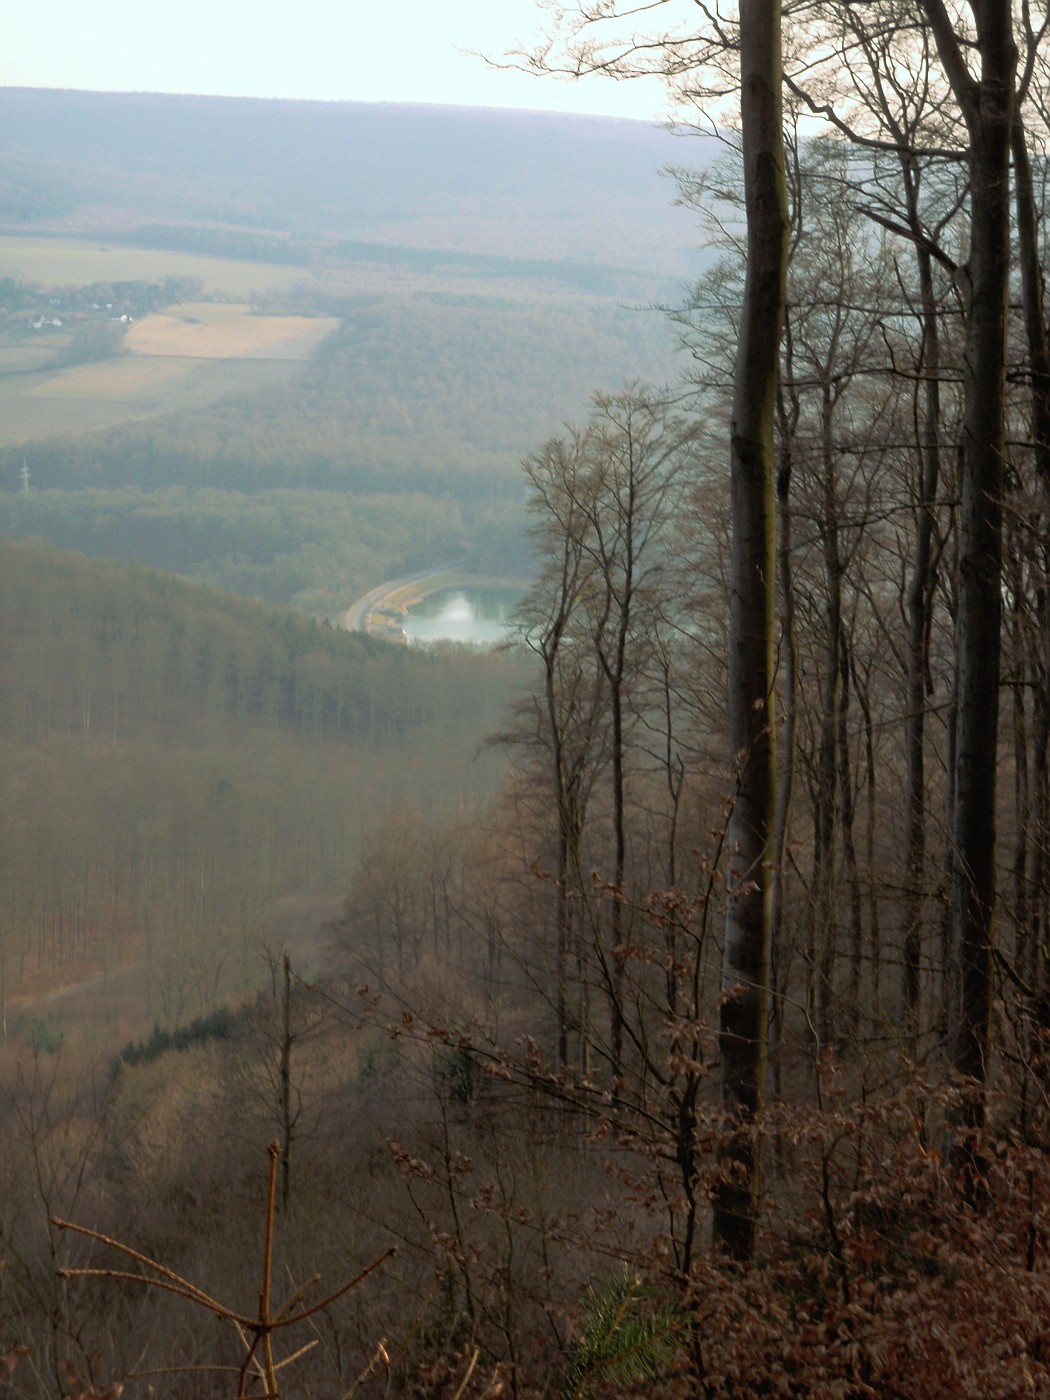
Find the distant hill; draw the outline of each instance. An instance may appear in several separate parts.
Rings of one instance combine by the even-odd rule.
[[[703,165],[711,151],[708,140],[686,139],[650,124],[615,119],[420,105],[273,101],[250,99],[0,88],[0,208],[6,221],[68,230],[86,225],[129,229],[139,222],[173,218],[284,231],[297,237],[347,239],[495,255],[637,266],[665,276],[686,278],[695,267],[695,226],[687,213],[673,209],[674,184],[659,173],[668,165]]]
[[[449,668],[433,654],[387,644],[149,570],[87,559],[35,541],[15,542],[0,538],[0,648],[5,659],[5,684],[0,690],[0,741],[26,748],[61,737],[120,745],[142,742],[172,746],[204,742],[236,748],[256,741],[261,729],[300,745],[361,745],[372,752],[386,745],[405,745],[436,724],[448,743],[448,726],[468,729],[468,754],[500,712],[470,678],[452,709],[434,698],[449,681],[435,682],[436,671]],[[467,655],[451,668],[476,677],[489,660]]]

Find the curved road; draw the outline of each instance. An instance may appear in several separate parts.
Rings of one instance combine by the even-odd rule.
[[[368,614],[388,595],[435,572],[429,569],[383,583],[354,602],[344,615],[344,626],[347,631],[365,631]]]
[[[456,571],[462,568],[462,562],[417,571],[411,574],[386,582],[371,590],[353,603],[343,616],[344,626],[347,631],[367,631],[367,617],[387,596],[422,580],[433,580],[433,586],[418,596],[423,597],[425,593],[437,591],[454,579]],[[419,599],[413,598],[413,603]]]

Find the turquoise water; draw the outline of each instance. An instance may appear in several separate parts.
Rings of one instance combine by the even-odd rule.
[[[430,595],[411,608],[403,620],[403,629],[410,642],[430,642],[444,640],[485,645],[495,645],[507,636],[512,612],[521,596],[520,591],[512,588],[491,586],[443,589]]]

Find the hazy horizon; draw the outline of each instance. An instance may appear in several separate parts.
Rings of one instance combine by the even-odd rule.
[[[595,111],[560,110],[552,107],[492,103],[479,103],[403,98],[314,97],[267,96],[245,93],[227,93],[128,87],[105,87],[58,85],[46,83],[0,83],[0,91],[55,94],[84,94],[120,97],[166,97],[191,100],[198,99],[312,105],[321,106],[406,107],[452,111],[560,118],[601,123],[622,121],[634,125],[664,127],[674,124],[664,117],[646,117]]]
[[[545,17],[538,0],[505,0],[497,9],[478,0],[454,0],[439,11],[419,0],[385,11],[361,4],[337,10],[319,0],[301,0],[292,26],[270,27],[242,0],[229,0],[220,8],[200,0],[186,0],[177,7],[161,0],[146,13],[126,0],[103,0],[89,8],[59,0],[44,8],[26,0],[0,0],[0,19],[6,39],[0,59],[0,87],[334,102],[406,103],[660,121],[668,114],[665,93],[655,79],[620,83],[594,78],[580,81],[538,78],[485,61],[540,44]]]

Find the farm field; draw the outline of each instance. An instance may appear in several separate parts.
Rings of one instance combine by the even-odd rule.
[[[214,137],[211,116],[197,136],[198,102],[162,104],[172,121],[141,123],[124,112],[82,143],[89,114],[57,94],[44,105],[65,112],[59,144],[50,149],[35,97],[1,94],[5,113],[30,105],[20,148],[33,175],[21,215],[9,208],[0,241],[0,278],[11,278],[0,314],[0,494],[6,534],[38,537],[93,558],[122,558],[330,620],[380,580],[412,576],[458,560],[484,576],[531,569],[519,465],[522,455],[585,410],[593,390],[637,378],[662,384],[675,372],[673,337],[652,307],[677,295],[677,273],[690,265],[693,234],[655,228],[648,197],[626,212],[625,195],[678,149],[651,133],[617,128],[602,138],[617,178],[595,177],[590,160],[599,131],[589,122],[559,145],[545,120],[494,133],[490,117],[464,145],[460,118],[410,113],[403,137],[389,127],[389,112],[349,112],[333,145],[330,108],[316,114],[319,139],[304,143],[274,106],[250,104],[234,115],[238,136]],[[403,158],[376,162],[388,134]],[[67,178],[72,160],[81,167],[75,188]]]
[[[121,245],[110,245],[71,240],[0,236],[0,277],[9,276],[31,284],[87,286],[100,281],[156,281],[171,276],[195,277],[203,281],[205,293],[240,301],[266,290],[287,290],[310,279],[309,271],[297,266],[225,259],[163,249],[142,249]]]
[[[253,316],[247,303],[188,303],[146,316],[131,327],[124,339],[125,348],[134,356],[187,357],[199,359],[307,360],[323,339],[339,328],[339,319],[332,317],[279,316]]]
[[[300,268],[206,257],[167,250],[147,250],[61,239],[0,236],[0,274],[29,284],[50,287],[90,286],[96,283],[162,280],[176,275],[199,279],[205,295],[225,297],[226,301],[190,303],[162,315],[144,317],[126,333],[121,356],[62,366],[56,362],[70,342],[70,325],[39,340],[11,327],[0,346],[0,448],[60,435],[85,433],[179,409],[196,410],[226,397],[287,385],[296,368],[339,323],[334,317],[251,317],[248,296],[267,290],[280,293],[309,275]]]
[[[65,433],[85,432],[180,409],[200,408],[226,397],[286,385],[298,368],[286,360],[246,359],[223,360],[131,355],[67,368],[25,374],[0,376],[0,446],[8,446]]]

